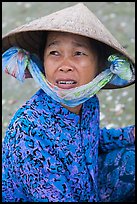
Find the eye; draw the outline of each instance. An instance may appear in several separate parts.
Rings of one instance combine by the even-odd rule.
[[[50,55],[52,55],[59,56],[59,52],[57,51],[50,51]]]
[[[76,51],[75,54],[75,56],[87,55],[85,53],[80,51]]]

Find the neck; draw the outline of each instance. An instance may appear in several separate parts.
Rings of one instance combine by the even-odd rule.
[[[63,104],[62,105],[71,112],[75,113],[75,114],[79,115],[81,110],[82,104],[79,105],[75,107],[70,107]]]

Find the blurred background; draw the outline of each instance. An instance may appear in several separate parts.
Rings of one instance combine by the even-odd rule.
[[[132,57],[135,57],[135,2],[83,2],[101,21],[111,32],[115,37],[127,50]],[[100,101],[100,123],[101,127],[114,128],[135,124],[135,85],[121,89],[111,90],[101,90],[98,94]],[[37,18],[42,16],[47,15],[53,12],[78,3],[79,2],[2,2],[2,36],[8,32],[16,27],[31,21]],[[28,79],[23,83],[19,82],[15,79],[2,72],[2,137],[4,137],[5,131],[11,119],[19,107],[35,93],[39,88],[33,79]]]

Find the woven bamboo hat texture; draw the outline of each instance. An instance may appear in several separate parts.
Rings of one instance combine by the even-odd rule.
[[[108,49],[112,50],[114,48],[115,52],[120,53],[125,56],[135,65],[134,59],[132,58],[122,46],[114,37],[98,18],[82,3],[77,3],[77,4],[58,11],[43,17],[34,20],[29,23],[25,24],[14,29],[2,37],[2,53],[6,51],[9,48],[13,46],[17,46],[22,48],[28,51],[37,54],[39,57],[39,52],[41,43],[40,42],[42,37],[43,31],[58,31],[67,32],[84,36],[97,40],[104,44],[104,46],[107,45]],[[121,87],[108,84],[103,88],[121,88]],[[122,87],[128,86],[134,83],[136,81],[134,80],[123,86]],[[31,79],[31,74],[30,77]]]

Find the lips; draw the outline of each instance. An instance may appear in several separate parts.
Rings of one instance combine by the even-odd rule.
[[[59,88],[66,89],[75,88],[77,83],[76,80],[70,79],[58,79],[57,81],[56,79],[56,84]]]

